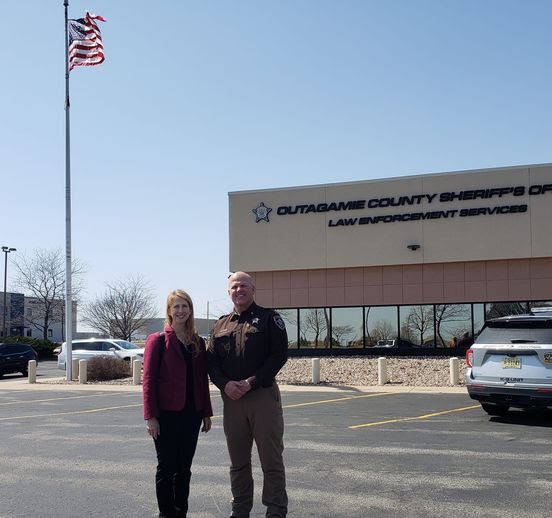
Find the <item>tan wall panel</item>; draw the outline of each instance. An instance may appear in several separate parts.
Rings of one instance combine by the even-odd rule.
[[[318,189],[314,192],[309,189],[296,189],[298,190],[270,191],[270,195],[263,192],[229,197],[230,219],[230,271],[242,270],[249,271],[292,269],[288,265],[293,264],[293,269],[326,268],[325,220],[321,218],[303,216],[300,222],[276,216],[275,211],[277,206],[285,204],[301,204],[306,200],[315,203],[325,202],[325,189]],[[268,215],[269,223],[263,220],[257,223],[252,210],[262,202],[274,210]]]
[[[498,259],[506,257],[516,258],[529,257],[531,252],[530,212],[509,215],[461,216],[459,211],[451,221],[431,220],[424,222],[424,262],[470,261],[485,259]],[[454,173],[432,176],[424,180],[424,190],[434,192],[456,192],[484,188],[524,186],[529,187],[529,171],[526,167],[508,170],[493,170],[481,172]],[[437,210],[458,210],[523,204],[529,202],[529,197],[507,195],[500,198],[465,200],[458,200],[434,204]],[[514,247],[511,235],[516,235]]]
[[[360,266],[378,264],[418,263],[422,261],[422,254],[414,253],[407,248],[407,244],[418,243],[422,242],[423,228],[421,222],[410,222],[406,224],[400,223],[365,225],[346,227],[329,227],[326,223],[327,241],[327,261],[328,267],[347,266]],[[373,182],[333,187],[327,189],[327,200],[343,200],[372,199],[421,192],[422,181],[420,177],[380,182]],[[326,221],[367,216],[374,214],[386,214],[395,212],[394,208],[386,209],[367,209],[355,211],[326,213]]]
[[[532,257],[539,257],[552,256],[552,192],[549,191],[545,194],[531,196],[531,213]],[[552,184],[552,167],[543,167],[541,168],[531,168],[530,173],[530,184],[535,185]]]
[[[529,196],[527,190],[532,185],[552,184],[552,166],[548,165],[437,174],[344,184],[230,193],[230,268],[254,271],[287,270],[458,262],[464,261],[513,260],[552,256],[550,225],[552,218],[552,192],[540,195]],[[361,209],[282,215],[277,214],[278,207],[303,205],[362,200],[365,206]],[[525,195],[517,196],[510,192],[501,197],[447,201],[439,199],[442,193],[523,186],[526,190]],[[431,213],[439,215],[438,219],[422,219],[411,221],[376,222],[360,225],[361,218],[391,217],[404,218],[404,214]],[[496,209],[496,207],[517,207],[528,205],[527,212],[462,216],[462,211]],[[262,202],[272,209],[268,220],[256,223],[252,211]],[[388,198],[397,201],[403,199],[402,205],[370,207],[375,199],[383,206]],[[406,197],[419,196],[419,203],[407,204]],[[354,225],[337,225],[339,220],[354,220]],[[420,249],[413,251],[407,248],[412,244],[420,244]]]

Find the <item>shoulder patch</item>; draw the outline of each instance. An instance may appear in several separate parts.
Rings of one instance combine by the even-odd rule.
[[[282,330],[283,332],[285,329],[285,324],[283,320],[279,314],[275,314],[273,317],[274,322],[278,328]]]

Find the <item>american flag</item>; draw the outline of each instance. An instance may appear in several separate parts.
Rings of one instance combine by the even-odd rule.
[[[86,12],[85,17],[77,20],[68,20],[68,25],[69,45],[68,49],[69,59],[69,70],[71,70],[76,66],[92,66],[101,64],[105,58],[101,35],[95,20],[106,21],[103,17]]]

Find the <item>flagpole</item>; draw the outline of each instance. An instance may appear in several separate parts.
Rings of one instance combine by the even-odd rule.
[[[66,176],[65,197],[66,261],[66,281],[65,305],[66,345],[66,380],[72,380],[72,315],[71,258],[71,189],[70,146],[70,111],[69,88],[69,49],[68,26],[68,0],[64,0],[65,22],[65,84],[66,96],[65,100],[66,138]]]

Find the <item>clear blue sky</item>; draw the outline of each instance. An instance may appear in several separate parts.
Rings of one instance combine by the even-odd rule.
[[[80,18],[87,9],[108,19],[101,25],[107,61],[101,66],[75,69],[71,75],[73,255],[88,263],[87,298],[103,292],[105,282],[140,273],[156,287],[160,317],[164,298],[175,286],[188,290],[196,303],[196,316],[204,317],[208,299],[215,315],[229,307],[225,300],[228,269],[228,191],[284,187],[552,161],[551,44],[552,1],[490,0],[295,0],[143,1],[71,0],[69,17]],[[34,248],[65,247],[64,33],[62,0],[29,0],[3,3],[0,24],[2,69],[0,143],[2,194],[1,243],[30,254]]]

